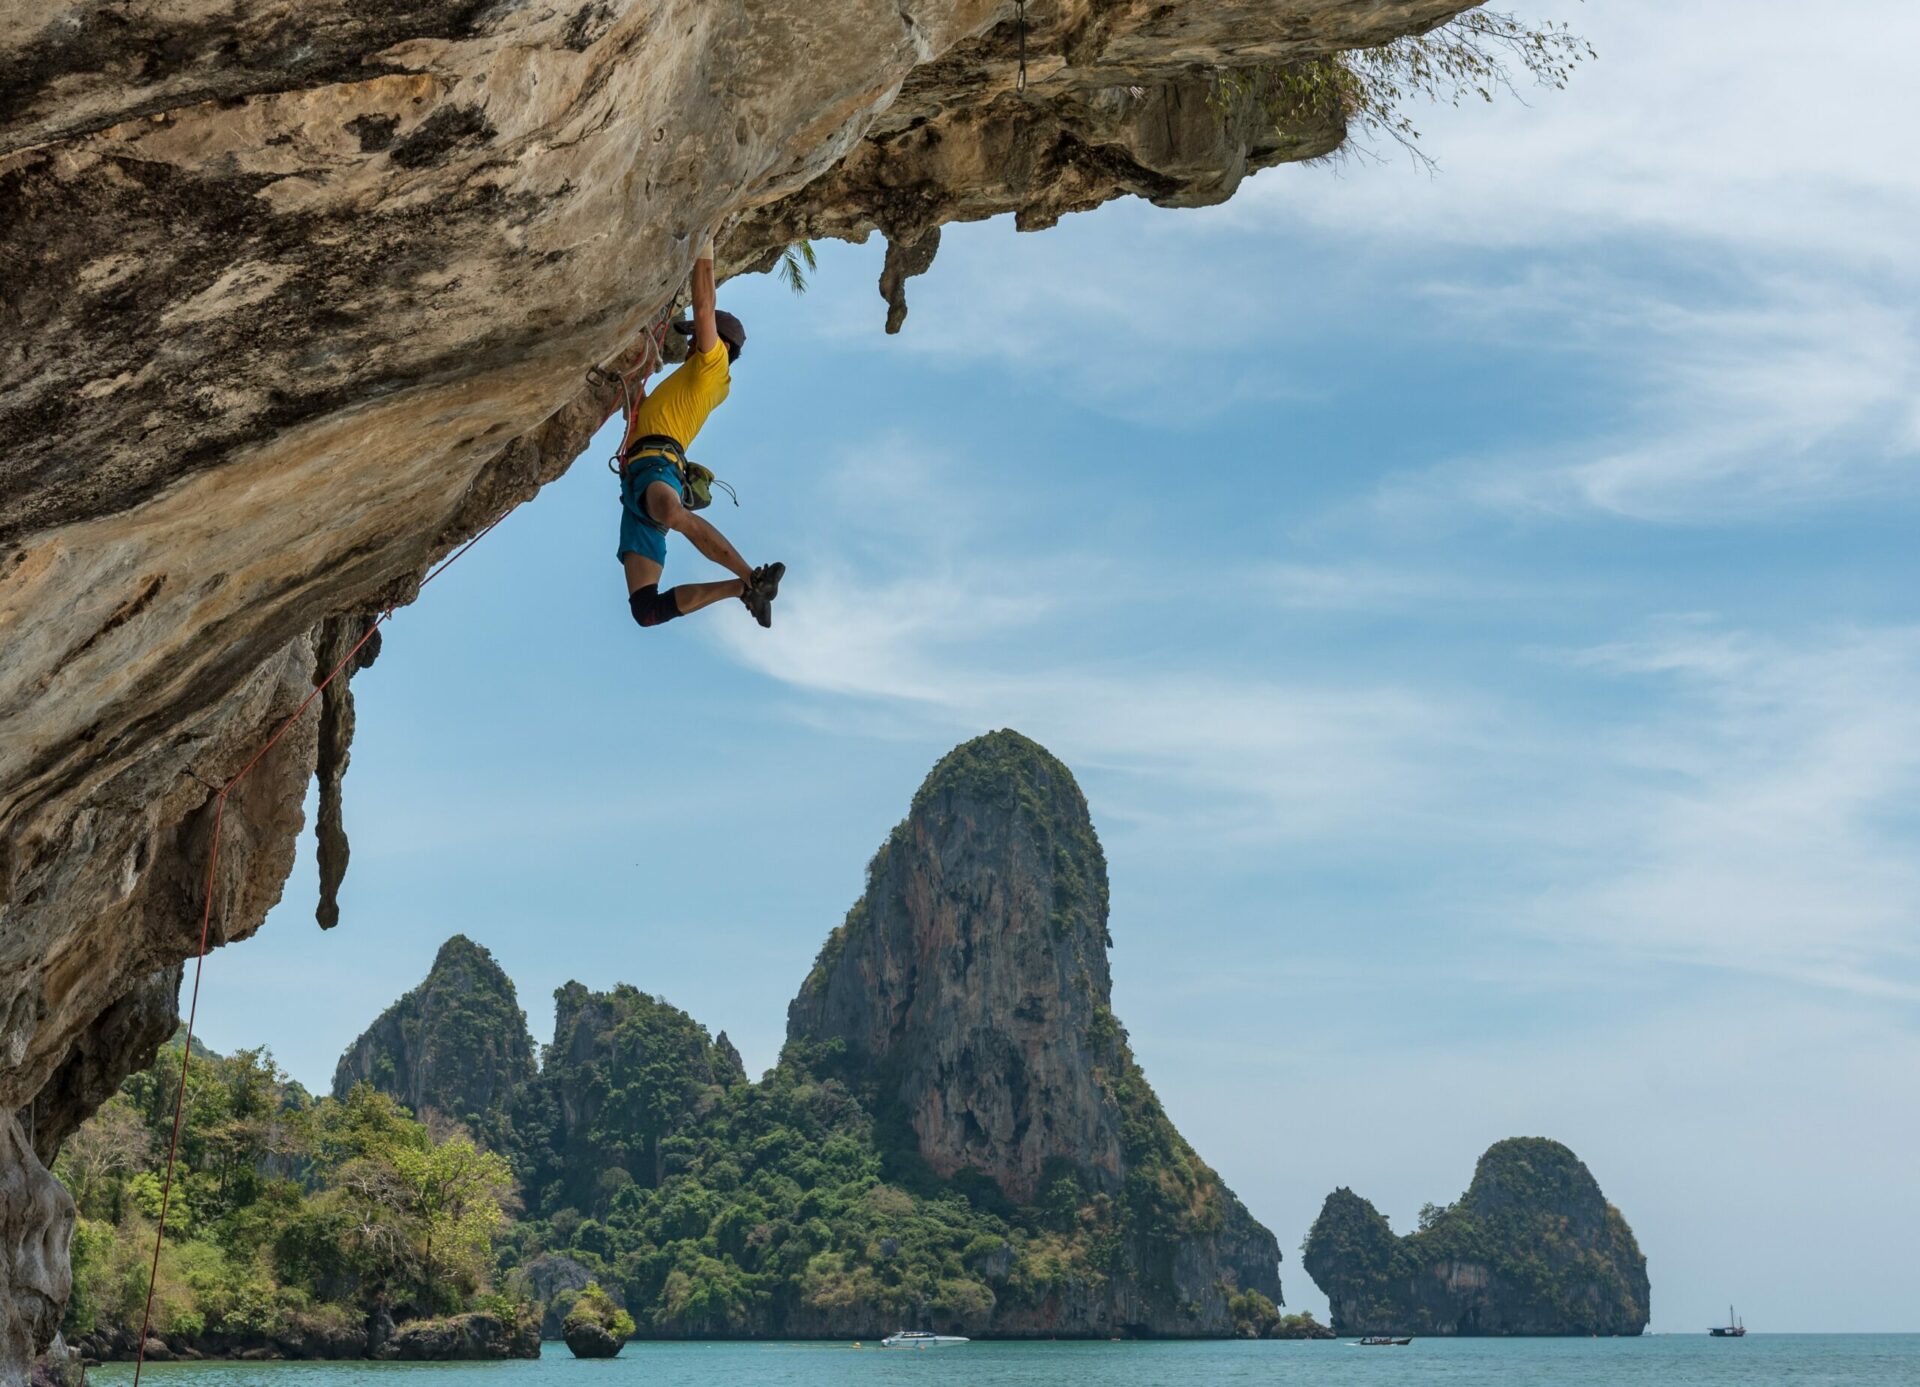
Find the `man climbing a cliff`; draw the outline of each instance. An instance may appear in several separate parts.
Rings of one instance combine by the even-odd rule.
[[[630,407],[619,457],[622,510],[618,555],[624,569],[631,614],[640,627],[653,627],[728,598],[739,598],[762,627],[771,626],[772,608],[786,566],[779,562],[751,569],[731,543],[694,510],[706,503],[711,474],[689,462],[685,452],[711,413],[729,395],[731,363],[738,360],[745,341],[744,328],[735,315],[717,311],[712,238],[707,239],[696,260],[691,277],[692,321],[674,328],[691,336],[687,359],[653,391]],[[737,576],[723,581],[685,584],[660,592],[668,531],[679,531],[699,552]]]

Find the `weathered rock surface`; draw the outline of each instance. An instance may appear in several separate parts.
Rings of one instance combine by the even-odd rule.
[[[31,1375],[31,1387],[83,1387],[86,1379],[83,1358],[68,1346],[61,1335],[57,1333],[46,1351],[33,1365]]]
[[[37,1158],[14,1116],[0,1116],[0,1379],[24,1384],[30,1364],[50,1346],[57,1332],[71,1287],[69,1248],[75,1221],[74,1202]]]
[[[150,1338],[147,1358],[153,1361],[167,1361],[175,1358],[262,1361],[311,1360],[319,1362],[368,1358],[371,1345],[370,1326],[364,1321],[343,1320],[325,1313],[285,1315],[271,1331],[250,1330],[235,1332],[203,1331],[192,1335],[173,1330],[168,1339]],[[96,1362],[133,1362],[138,1344],[133,1333],[94,1333],[76,1334],[73,1349]]]
[[[1480,1158],[1471,1186],[1458,1203],[1428,1215],[1422,1230],[1398,1238],[1373,1205],[1344,1187],[1329,1196],[1308,1237],[1302,1263],[1329,1300],[1334,1328],[1338,1334],[1491,1335],[1639,1335],[1648,1323],[1650,1294],[1645,1258],[1620,1211],[1607,1202],[1588,1168],[1562,1144],[1537,1137],[1499,1141]]]
[[[514,1292],[527,1298],[535,1307],[540,1316],[540,1333],[543,1340],[562,1339],[563,1323],[574,1296],[596,1282],[593,1273],[582,1263],[566,1256],[548,1253],[536,1256],[515,1270],[511,1285]]]
[[[536,1072],[531,1036],[513,984],[488,951],[461,934],[443,943],[425,980],[392,1005],[342,1055],[333,1081],[334,1097],[344,1097],[356,1083],[366,1082],[422,1115],[434,1112],[467,1126],[479,1140],[503,1146],[502,1114],[517,1089],[533,1080]]]
[[[849,1072],[882,1074],[907,1111],[922,1154],[942,1177],[970,1166],[990,1176],[1017,1202],[1033,1202],[1047,1161],[1064,1155],[1095,1172],[1102,1186],[1116,1189],[1124,1175],[1120,1112],[1097,1072],[1107,1060],[1096,1035],[1110,998],[1106,865],[1081,792],[1068,769],[1036,744],[1012,732],[997,732],[963,745],[941,761],[920,788],[910,813],[873,858],[866,894],[831,937],[789,1011],[789,1039],[842,1044]]]
[[[487,1313],[477,1312],[435,1319],[410,1321],[398,1327],[373,1355],[382,1360],[409,1361],[449,1361],[538,1358],[540,1354],[539,1324],[535,1319],[509,1320]]]
[[[1249,168],[1328,151],[1341,136],[1337,116],[1277,128],[1266,101],[1287,64],[1433,25],[1466,0],[1069,0],[1031,7],[1030,85],[1017,92],[1012,0],[590,0],[568,5],[169,0],[128,8],[65,0],[0,0],[0,675],[0,1113],[33,1104],[68,1130],[149,1052],[150,1027],[100,1028],[102,1017],[195,951],[215,796],[307,695],[342,622],[413,598],[426,565],[564,470],[614,402],[581,371],[620,352],[669,300],[704,232],[721,233],[723,270],[761,266],[795,237],[888,234],[906,243],[900,279],[939,222],[1011,210],[1030,228],[1128,191],[1178,206],[1226,198]],[[283,738],[225,802],[210,942],[246,938],[280,895],[308,781],[324,760],[329,891],[344,863],[337,797],[346,707],[338,696]],[[24,1378],[25,1359],[5,1357],[0,1384]]]
[[[1042,748],[1015,732],[999,731],[960,746],[936,767],[871,865],[867,891],[827,943],[789,1011],[789,1041],[835,1057],[832,1066],[899,1108],[926,1162],[942,1177],[978,1170],[1018,1203],[1033,1203],[1064,1161],[1097,1189],[1130,1197],[1178,1169],[1195,1172],[1184,1226],[1130,1239],[1115,1273],[1102,1282],[1064,1285],[1034,1311],[1004,1310],[992,1322],[996,1333],[1226,1334],[1233,1330],[1227,1299],[1238,1289],[1281,1300],[1278,1244],[1175,1132],[1134,1061],[1110,1005],[1107,865],[1072,773]]]
[[[616,1357],[623,1346],[623,1341],[606,1329],[596,1324],[576,1323],[566,1324],[564,1338],[570,1351],[577,1358],[604,1359]]]

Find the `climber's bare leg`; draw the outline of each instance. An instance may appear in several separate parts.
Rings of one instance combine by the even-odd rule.
[[[638,554],[629,552],[621,555],[629,596],[646,586],[657,586],[663,574],[663,566]]]
[[[740,581],[732,585],[735,597],[744,590],[745,584],[751,578],[752,570],[731,543],[711,524],[685,507],[675,489],[663,480],[649,483],[644,496],[644,503],[651,518],[662,527],[681,533],[707,558],[735,574]],[[723,583],[695,587],[729,586]]]
[[[745,589],[745,582],[735,579],[718,582],[683,584],[669,590],[664,596],[673,602],[675,611],[683,615],[732,597],[738,598]],[[661,565],[640,555],[630,553],[622,556],[630,596],[644,588],[657,586],[664,572]]]
[[[678,585],[670,591],[679,611],[683,615],[730,598],[738,598],[745,592],[746,582],[734,579],[720,581]]]

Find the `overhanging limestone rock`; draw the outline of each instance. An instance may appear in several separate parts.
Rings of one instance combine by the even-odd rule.
[[[0,0],[0,778],[0,1107],[84,1112],[103,1077],[141,1062],[142,1027],[70,1064],[106,1013],[194,950],[213,796],[311,689],[315,653],[334,619],[410,600],[426,565],[564,470],[614,403],[581,372],[623,349],[683,280],[701,236],[719,231],[724,270],[767,264],[798,237],[889,235],[917,244],[942,222],[1011,211],[1029,228],[1127,192],[1175,206],[1222,200],[1251,168],[1331,150],[1339,122],[1276,123],[1269,99],[1287,64],[1429,27],[1466,7],[1462,0],[1038,0],[1029,6],[1029,87],[1018,93],[1012,0],[589,0],[561,4],[322,0],[160,0],[131,9],[84,0]],[[311,718],[276,748],[228,803],[214,921],[215,943],[248,935],[280,893],[320,742]]]

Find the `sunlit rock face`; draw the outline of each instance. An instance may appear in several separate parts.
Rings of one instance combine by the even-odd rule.
[[[1038,1303],[998,1305],[992,1324],[999,1334],[1223,1335],[1233,1331],[1229,1299],[1248,1289],[1280,1302],[1278,1243],[1175,1130],[1136,1062],[1110,1006],[1108,870],[1083,795],[1065,764],[1019,733],[1003,729],[965,743],[940,761],[916,795],[910,812],[873,857],[865,893],[827,943],[789,1009],[789,1041],[872,1103],[882,1127],[903,1121],[921,1158],[939,1176],[984,1175],[1017,1204],[1038,1204],[1062,1175],[1135,1213],[1101,1278],[1064,1278]]]
[[[940,762],[916,795],[911,812],[874,857],[865,895],[829,941],[789,1011],[790,1039],[837,1046],[851,1075],[874,1076],[905,1111],[922,1157],[944,1178],[970,1167],[990,1177],[1017,1203],[1036,1203],[1050,1161],[1069,1158],[1111,1194],[1123,1180],[1122,1111],[1110,1093],[1108,888],[1105,861],[1080,791],[1068,769],[1040,746],[1003,730],[965,744]]]
[[[153,1026],[100,1027],[101,1018],[194,951],[209,885],[212,943],[246,937],[278,897],[301,825],[303,789],[321,758],[338,777],[350,717],[329,698],[325,737],[311,712],[250,773],[225,804],[218,867],[208,857],[216,792],[302,702],[342,633],[389,605],[411,601],[425,567],[504,509],[530,498],[579,452],[615,401],[582,371],[628,347],[684,280],[700,239],[715,231],[724,272],[763,266],[798,237],[883,232],[924,251],[896,265],[902,278],[923,262],[930,228],[1008,210],[1034,228],[1122,193],[1191,206],[1229,196],[1250,168],[1323,153],[1339,143],[1337,119],[1280,128],[1267,110],[1287,63],[1432,26],[1463,0],[1062,0],[1031,5],[1026,85],[1011,0],[0,0],[0,1112],[31,1104],[60,1115],[55,1142],[146,1056]],[[329,810],[330,874],[345,861]]]

